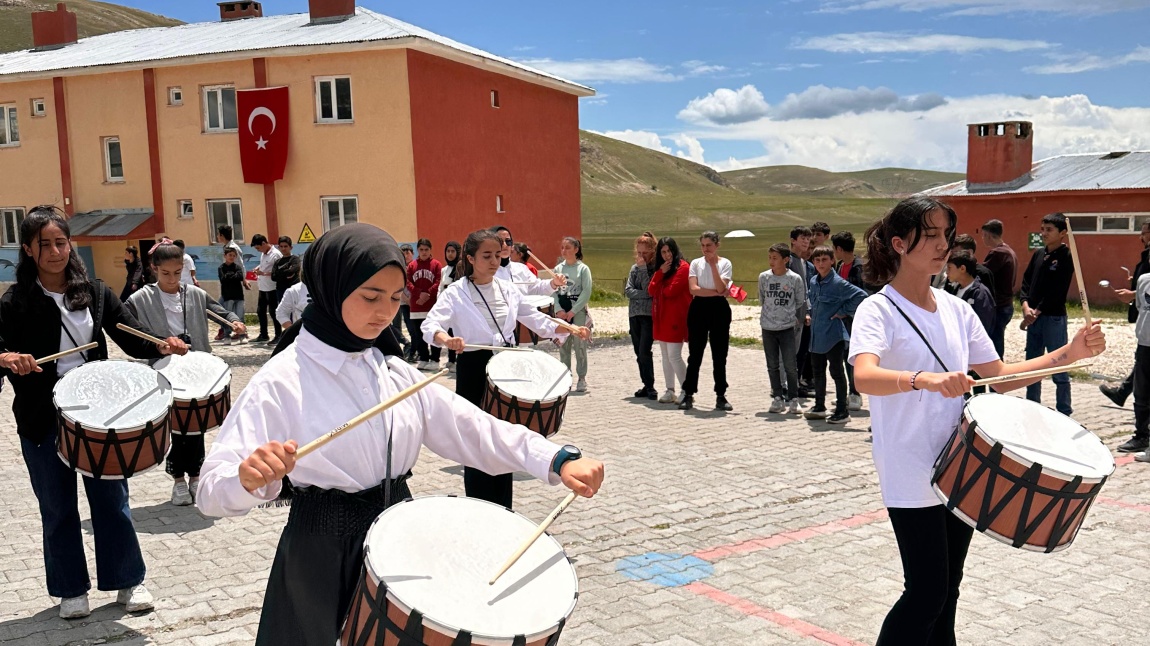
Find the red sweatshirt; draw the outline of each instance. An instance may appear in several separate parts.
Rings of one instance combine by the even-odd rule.
[[[406,271],[407,277],[406,287],[410,293],[409,304],[412,318],[425,318],[425,314],[435,305],[441,278],[442,264],[439,260],[433,258],[423,262],[417,258],[408,264]],[[429,297],[424,303],[419,304],[420,294],[428,293]]]

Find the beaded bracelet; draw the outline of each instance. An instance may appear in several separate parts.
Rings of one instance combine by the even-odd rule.
[[[916,378],[920,375],[922,371],[918,371],[913,373],[910,379],[910,384],[912,391],[919,390],[916,386]]]

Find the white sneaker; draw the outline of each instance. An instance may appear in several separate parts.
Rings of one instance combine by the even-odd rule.
[[[70,598],[62,598],[61,601],[59,615],[62,619],[73,619],[86,617],[90,615],[90,610],[88,593],[79,596]]]
[[[174,482],[171,498],[171,503],[176,506],[187,506],[193,504],[193,499],[186,481],[182,477]]]
[[[782,413],[785,409],[785,403],[781,397],[774,397],[768,411],[770,413]]]
[[[667,404],[676,402],[676,395],[674,389],[669,389],[659,398],[658,402],[661,403]]]
[[[240,345],[249,343],[249,338],[246,334],[241,336],[233,336],[232,341],[232,345]]]
[[[449,362],[447,365],[448,372],[454,374],[456,371],[456,362]]]
[[[188,486],[189,492],[194,503],[197,496],[198,490],[199,478],[198,477],[194,478],[189,478]]]
[[[428,361],[418,361],[416,365],[417,370],[424,371],[430,370],[432,364]]]
[[[588,387],[587,386],[587,381],[583,378],[579,378],[576,388],[577,392],[586,392]]]
[[[786,411],[787,414],[801,414],[802,412],[800,403],[797,398],[791,400],[788,405]]]
[[[1135,461],[1141,462],[1145,463],[1150,462],[1150,450],[1136,453],[1134,457]]]
[[[130,613],[151,610],[154,608],[154,601],[152,596],[142,583],[131,588],[119,590],[117,597],[117,603],[125,605],[125,610]]]
[[[848,397],[848,410],[853,411],[857,411],[862,410],[863,403],[862,396],[858,394],[849,394]]]

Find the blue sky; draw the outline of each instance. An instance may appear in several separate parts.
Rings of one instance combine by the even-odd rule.
[[[498,54],[514,58],[597,88],[599,96],[581,101],[581,127],[726,169],[771,164],[796,163],[842,171],[891,165],[962,171],[965,164],[965,123],[1024,118],[1035,122],[1036,159],[1066,153],[1150,148],[1150,0],[795,0],[710,3],[580,1],[576,2],[456,1],[391,2],[359,0],[360,5]],[[219,19],[214,2],[181,0],[127,0],[122,3],[191,22]],[[307,11],[307,0],[264,1],[268,14]]]

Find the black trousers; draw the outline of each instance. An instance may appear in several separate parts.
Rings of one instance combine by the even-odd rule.
[[[801,332],[801,336],[797,354],[797,363],[800,379],[805,382],[810,382],[813,377],[813,366],[810,357],[811,326],[804,325]]]
[[[630,326],[630,334],[638,366],[640,378],[643,386],[649,390],[654,390],[655,379],[652,348],[653,344],[653,320],[651,316],[633,316],[629,318]]]
[[[728,386],[726,378],[726,364],[730,339],[731,309],[725,297],[716,296],[712,297],[697,297],[692,300],[688,312],[688,363],[686,377],[683,384],[683,391],[689,395],[694,395],[698,390],[698,381],[704,352],[709,340],[713,364],[714,389],[718,396],[724,396]]]
[[[456,393],[476,405],[480,407],[486,385],[486,365],[494,355],[492,351],[483,350],[463,352],[457,355],[456,382]],[[478,469],[464,466],[464,483],[466,496],[498,504],[511,510],[513,499],[513,474],[490,475]]]
[[[409,315],[406,321],[408,332],[411,337],[415,355],[419,361],[433,361],[438,362],[441,357],[441,348],[437,346],[430,346],[423,337],[421,328],[424,318],[413,318]]]
[[[1135,421],[1135,437],[1142,439],[1150,439],[1150,346],[1137,345],[1136,356],[1133,374],[1133,386]]]
[[[899,549],[904,572],[904,591],[884,621],[876,646],[951,646],[957,644],[954,629],[956,610],[964,565],[974,530],[941,505],[924,508],[888,508]]]
[[[269,312],[274,328],[275,336],[278,337],[281,333],[281,326],[275,315],[279,302],[278,296],[276,291],[263,291],[259,291],[257,307],[257,317],[259,322],[260,330],[259,336],[264,338],[268,337],[268,322]]]
[[[205,438],[204,434],[194,435],[171,433],[171,447],[166,460],[166,472],[175,478],[182,478],[186,475],[198,479],[205,456]]]
[[[846,345],[844,341],[840,341],[825,353],[816,353],[812,352],[809,354],[814,373],[815,387],[815,407],[825,407],[827,384],[827,374],[828,366],[835,384],[836,392],[836,411],[847,411],[847,400],[848,390],[843,358]]]

